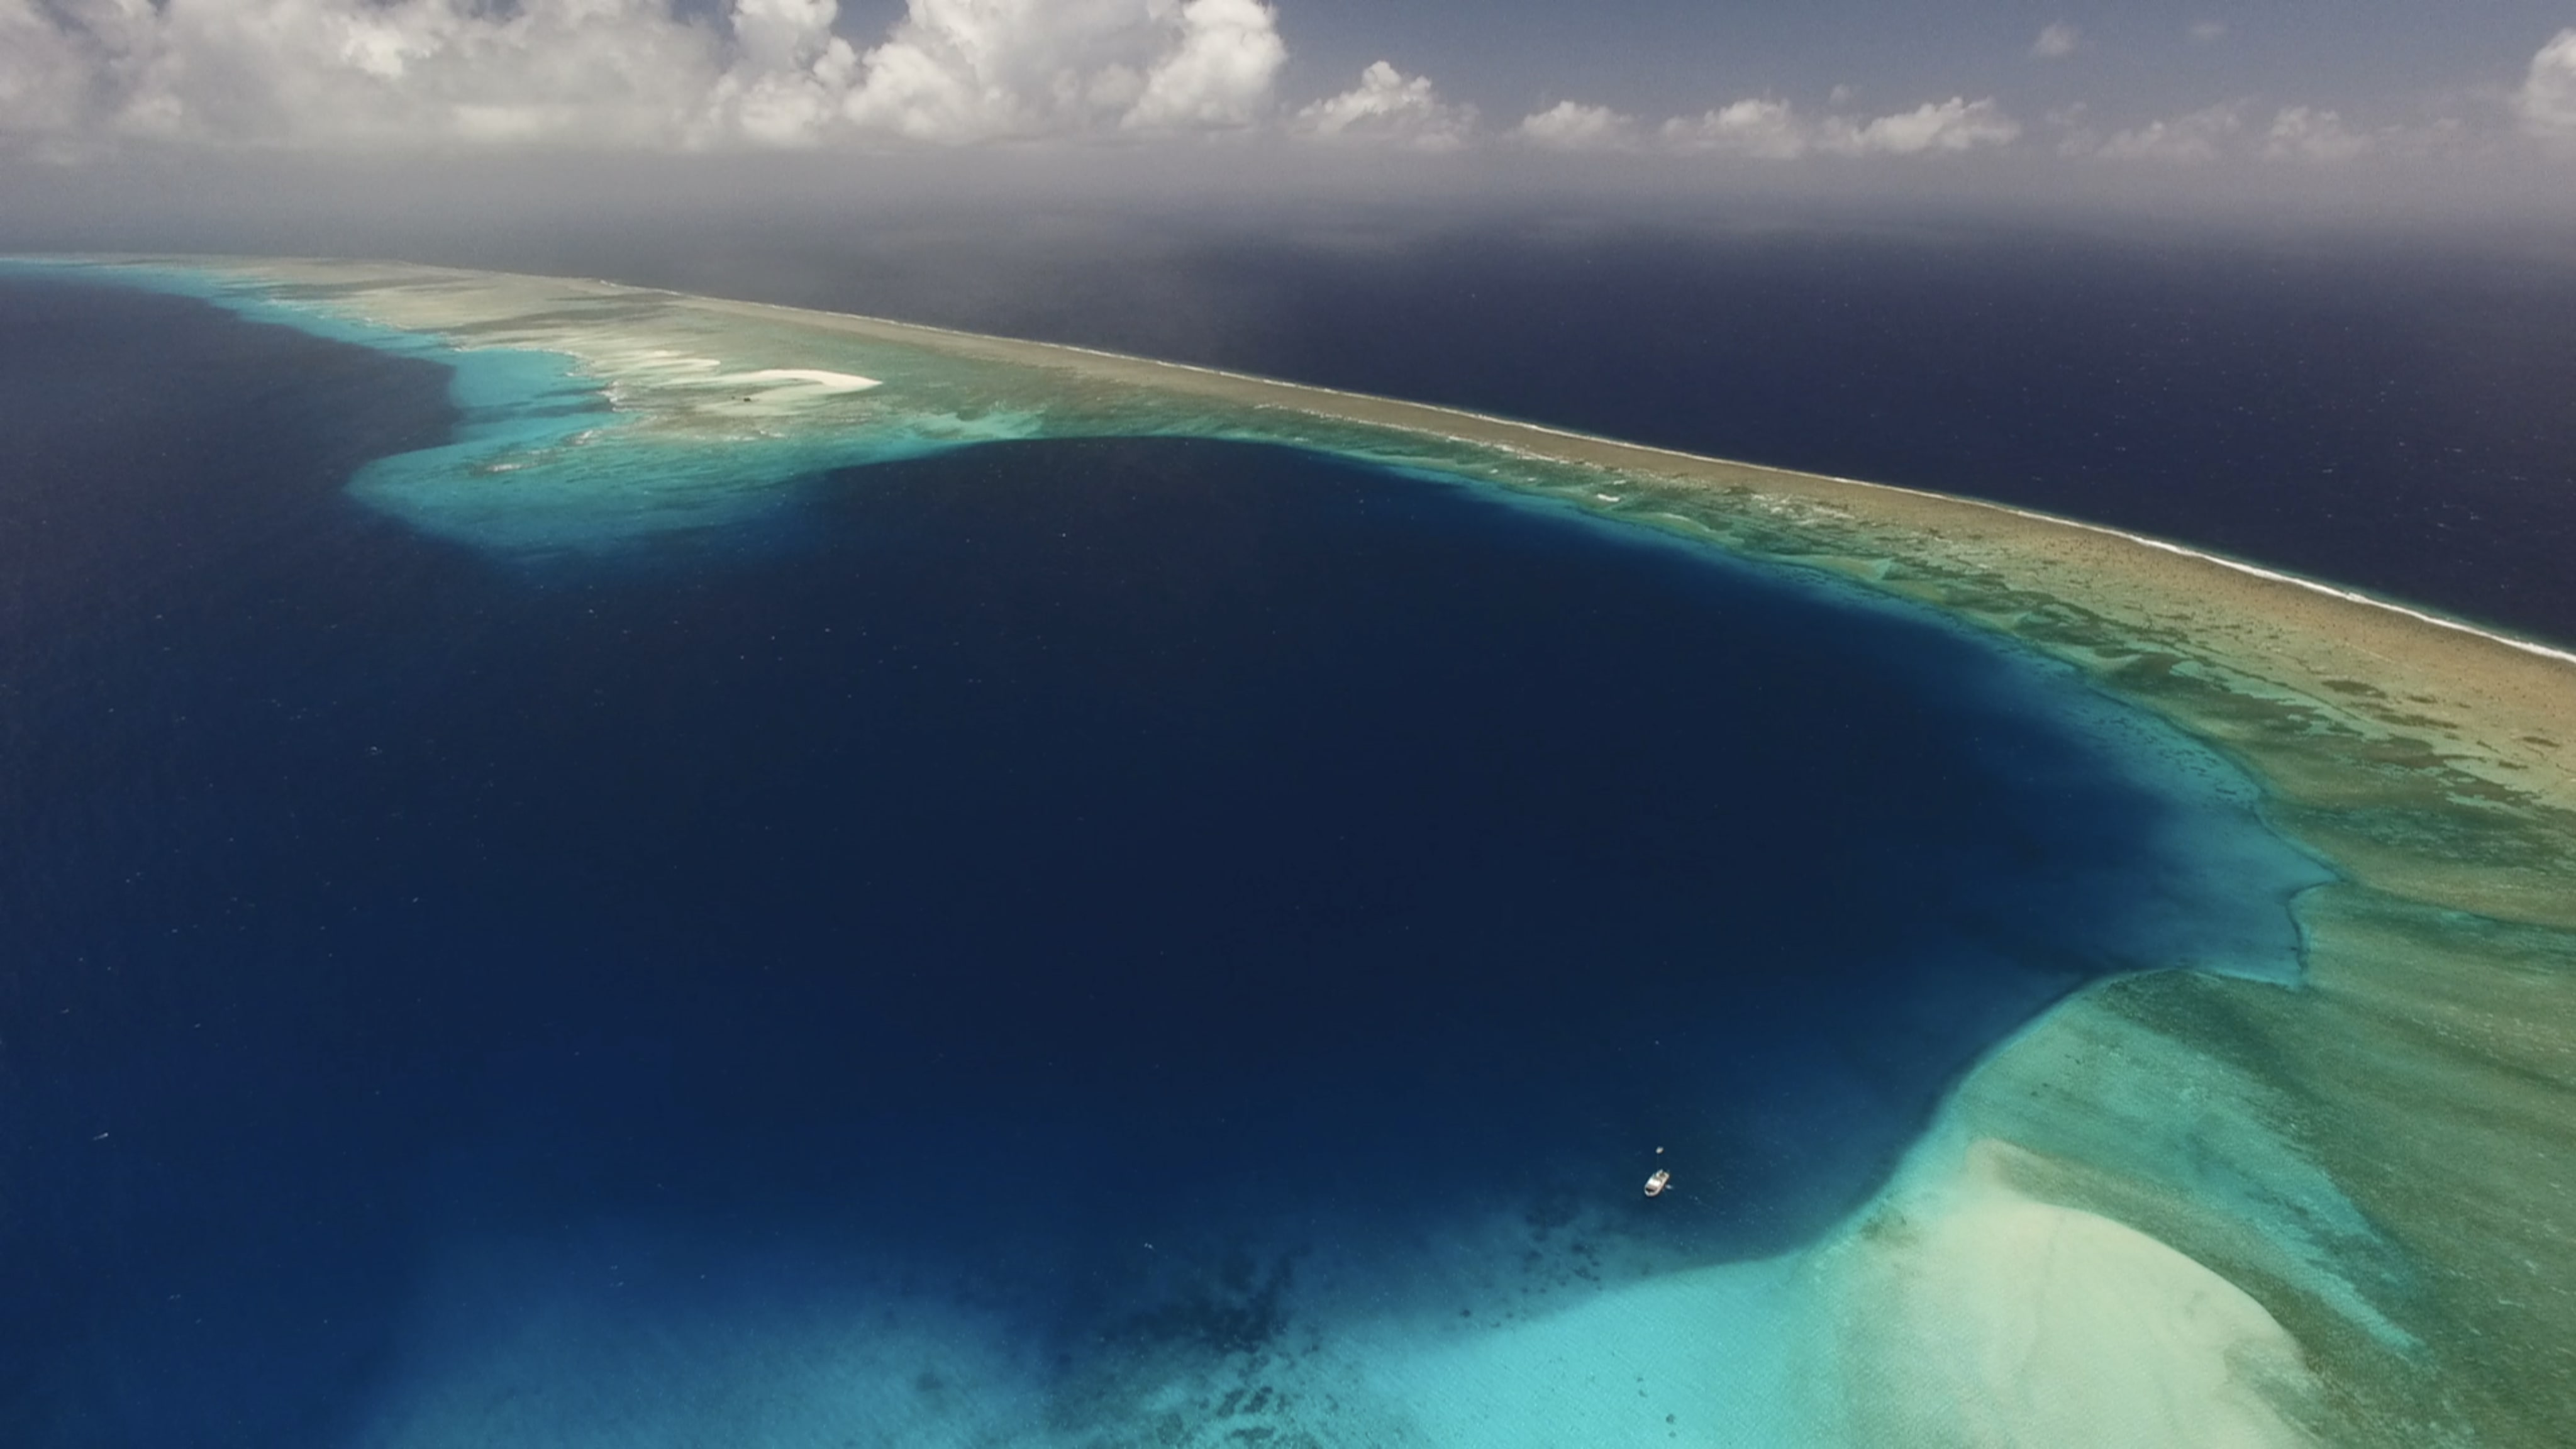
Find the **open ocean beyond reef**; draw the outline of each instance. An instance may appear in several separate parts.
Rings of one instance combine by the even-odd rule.
[[[1298,1351],[1353,1316],[1449,1334],[1650,1274],[1795,1248],[1865,1200],[1977,1054],[2088,979],[2185,957],[2296,969],[2287,895],[2322,875],[2265,831],[2242,777],[2046,667],[1889,604],[1477,491],[1277,449],[1184,440],[1005,444],[810,480],[778,521],[612,559],[500,563],[409,532],[341,491],[365,459],[437,442],[451,419],[441,370],[137,291],[13,278],[0,285],[0,1442],[18,1446],[343,1445],[578,1442],[959,1443],[1023,1392],[1067,1435],[1110,1421],[1150,1361]],[[883,1328],[785,1407],[741,1389],[829,1320]]]

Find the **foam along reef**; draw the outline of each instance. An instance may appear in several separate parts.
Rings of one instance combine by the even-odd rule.
[[[352,491],[421,529],[503,556],[628,549],[757,518],[819,471],[1008,438],[1182,435],[1276,443],[1529,494],[1904,600],[2040,652],[2233,759],[2261,786],[2266,819],[2336,872],[2296,900],[2306,970],[2290,985],[2175,962],[2092,986],[2021,1031],[1965,1078],[1884,1192],[1832,1234],[1787,1259],[1647,1285],[1621,1312],[1670,1323],[1654,1340],[1759,1442],[2042,1445],[2560,1445],[2576,1415],[2576,655],[2169,544],[1972,501],[1679,454],[1466,413],[1064,347],[587,282],[344,263],[120,258],[76,265],[453,367],[462,423],[449,445],[371,464]],[[1688,1353],[1692,1323],[1761,1321],[1760,1352]],[[1503,1415],[1535,1379],[1500,1340],[1485,1349]]]

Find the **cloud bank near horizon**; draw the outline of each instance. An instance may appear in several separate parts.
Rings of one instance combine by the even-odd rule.
[[[2329,106],[2232,100],[2121,124],[2095,125],[2079,103],[2025,122],[1996,97],[1964,93],[1870,113],[1836,102],[1821,112],[1770,95],[1736,96],[1697,113],[1652,120],[1587,100],[1560,100],[1503,127],[1487,127],[1475,106],[1446,97],[1430,77],[1378,59],[1348,89],[1298,103],[1279,94],[1290,53],[1278,8],[1264,0],[915,0],[873,44],[851,40],[836,0],[727,0],[715,13],[675,11],[670,0],[0,0],[0,150],[73,161],[137,145],[327,152],[552,148],[635,153],[889,148],[1059,141],[1119,144],[1248,135],[1439,154],[1479,148],[1713,156],[1754,163],[2019,151],[2108,162],[2191,164],[2238,159],[2344,165],[2369,158],[2507,152],[2576,158],[2576,27],[2545,39],[2520,77],[2469,90],[2458,114],[2370,127]],[[2056,72],[2094,40],[2062,21],[2044,28],[2028,52]]]
[[[1287,50],[1262,0],[914,0],[882,41],[861,51],[836,32],[837,0],[734,0],[714,19],[683,18],[663,0],[390,0],[0,0],[0,130],[23,139],[176,142],[319,149],[530,144],[649,150],[810,147],[863,138],[953,143],[1111,132],[1150,134],[1246,128],[1266,116]]]

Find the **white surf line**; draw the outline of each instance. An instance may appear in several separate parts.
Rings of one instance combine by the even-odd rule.
[[[2527,640],[2375,596],[2147,536],[2095,524],[1988,503],[2001,511],[2119,538],[2157,550],[2206,561],[2247,575],[2290,585],[2327,596],[2392,612],[2427,624],[2485,639],[2523,652],[2576,665],[2576,652]]]

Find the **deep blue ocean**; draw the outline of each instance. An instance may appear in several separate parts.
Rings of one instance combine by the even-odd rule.
[[[2212,955],[2291,963],[2286,893],[2317,875],[2264,834],[2242,795],[2060,674],[1891,607],[1474,491],[1280,450],[1190,441],[1009,444],[808,481],[782,523],[608,561],[503,564],[411,533],[341,492],[363,460],[440,440],[452,418],[440,369],[261,326],[171,296],[15,279],[0,284],[0,1363],[0,1442],[24,1446],[353,1444],[451,1333],[520,1320],[506,1263],[535,1262],[650,1315],[733,1312],[851,1274],[995,1314],[1069,1378],[1141,1341],[1229,1352],[1278,1333],[1278,1295],[1298,1274],[1365,1271],[1484,1211],[1599,1225],[1649,1268],[1752,1257],[1805,1242],[1865,1198],[1975,1055],[2065,992],[2204,931]],[[1662,1163],[1678,1190],[1650,1204],[1637,1184]]]

